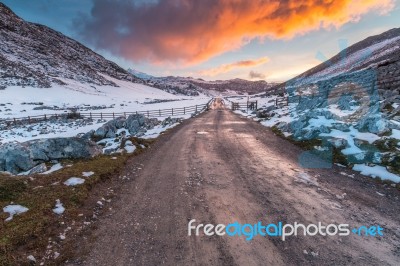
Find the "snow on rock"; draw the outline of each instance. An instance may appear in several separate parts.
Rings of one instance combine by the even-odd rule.
[[[64,167],[60,164],[62,163],[58,163],[54,164],[48,171],[41,173],[44,174],[49,174],[57,171],[62,169]]]
[[[60,215],[64,213],[65,209],[59,199],[57,199],[56,202],[55,209],[54,207],[53,212],[59,215]]]
[[[18,215],[22,213],[27,212],[29,209],[23,206],[19,205],[7,205],[7,206],[3,208],[3,211],[10,214],[8,215],[11,215],[4,221],[10,221],[12,220],[14,215]]]
[[[81,184],[82,184],[86,181],[84,179],[77,177],[72,177],[70,178],[64,182],[65,185],[70,186],[75,186]]]
[[[374,178],[378,177],[382,179],[383,180],[389,180],[398,183],[400,183],[400,176],[394,174],[389,172],[385,167],[377,165],[373,166],[368,166],[364,164],[355,164],[353,168],[353,170],[361,172],[361,174],[373,177]]]

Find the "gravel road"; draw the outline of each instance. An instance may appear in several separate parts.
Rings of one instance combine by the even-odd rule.
[[[131,159],[125,174],[132,180],[125,184],[118,199],[112,202],[112,210],[102,217],[93,233],[94,242],[85,244],[89,252],[74,262],[85,265],[303,265],[400,265],[400,192],[391,186],[382,184],[344,168],[335,165],[332,169],[303,169],[298,164],[297,159],[302,150],[257,123],[226,110],[217,101],[211,110],[185,122],[160,137],[156,144],[140,155]],[[292,236],[283,241],[280,237],[256,236],[249,242],[244,237],[188,235],[188,221],[196,218],[195,224],[227,224],[237,221],[241,223],[295,223],[350,224],[350,228],[363,225],[381,225],[384,229],[384,236],[360,236],[353,234],[346,236]]]

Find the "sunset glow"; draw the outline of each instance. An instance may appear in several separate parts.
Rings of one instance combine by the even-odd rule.
[[[90,1],[78,10],[64,4],[49,3],[46,9],[42,9],[38,3],[47,1],[35,1],[36,5],[30,2],[31,9],[26,8],[19,14],[29,20],[60,28],[64,33],[79,40],[100,53],[124,66],[143,70],[151,75],[165,75],[168,67],[168,74],[185,76],[189,74],[207,79],[242,78],[253,78],[264,77],[268,80],[284,80],[300,73],[310,66],[310,62],[319,63],[315,58],[316,48],[321,49],[329,56],[338,52],[337,45],[324,43],[323,33],[329,32],[336,37],[349,39],[349,45],[367,36],[366,32],[381,28],[385,29],[397,26],[394,18],[399,12],[394,0],[357,0],[319,1],[315,0],[295,1],[284,1],[262,0],[253,1],[239,0],[211,0],[197,1],[187,0],[123,1],[100,0]],[[279,66],[283,59],[276,55],[283,46],[288,46],[285,52],[297,56],[301,54],[308,56],[296,62],[296,66],[291,66],[277,74],[273,66]],[[42,21],[40,13],[53,13],[69,18],[70,24],[55,23],[50,20]],[[3,1],[14,8],[17,13],[25,1]],[[311,41],[315,47],[297,47],[298,40]],[[370,21],[375,21],[374,28],[368,28]]]

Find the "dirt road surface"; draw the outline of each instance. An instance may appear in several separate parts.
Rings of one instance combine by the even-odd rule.
[[[112,210],[98,222],[98,227],[94,232],[94,242],[85,244],[89,252],[71,264],[96,265],[314,265],[400,265],[400,216],[399,191],[389,185],[382,184],[344,168],[335,165],[332,169],[303,169],[298,164],[298,155],[302,152],[299,148],[275,135],[267,128],[224,109],[216,102],[211,110],[194,119],[189,120],[162,136],[158,142],[146,152],[132,159],[125,173],[132,180],[125,185],[119,198],[112,203]],[[227,224],[237,221],[241,223],[292,223],[347,223],[351,227],[365,225],[381,225],[384,229],[384,236],[359,236],[352,234],[348,236],[292,236],[283,241],[279,237],[259,236],[248,242],[244,237],[214,236],[188,236],[188,221],[196,218],[196,223]]]

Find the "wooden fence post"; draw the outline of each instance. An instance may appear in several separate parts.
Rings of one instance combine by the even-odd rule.
[[[161,109],[159,109],[159,117],[161,117]]]
[[[103,118],[102,112],[101,111],[100,116],[102,120]]]
[[[115,119],[115,115],[113,111],[113,119]]]
[[[174,109],[172,107],[172,115],[171,116],[175,115],[174,114]]]
[[[185,106],[184,109],[184,116],[186,114],[185,110]]]
[[[197,110],[198,106],[196,104],[195,111],[197,114]]]
[[[92,113],[90,111],[90,119],[92,119]]]
[[[149,119],[149,110],[147,110],[147,116]]]

